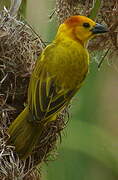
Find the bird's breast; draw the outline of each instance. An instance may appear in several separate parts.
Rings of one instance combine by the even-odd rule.
[[[87,52],[79,52],[74,50],[72,51],[71,49],[70,53],[68,50],[68,54],[63,54],[63,58],[61,59],[60,57],[59,64],[58,62],[55,66],[55,70],[53,72],[55,71],[56,79],[57,84],[65,89],[72,89],[78,86],[79,87],[83,81],[88,71],[88,56]]]
[[[88,63],[86,58],[81,56],[77,56],[79,57],[75,57],[75,59],[70,59],[68,63],[63,63],[60,65],[63,70],[63,71],[57,74],[57,79],[58,83],[62,85],[63,87],[69,89],[67,88],[72,89],[76,87],[79,87],[83,81],[88,71]]]
[[[53,53],[50,53],[49,61],[47,63],[47,70],[51,76],[55,76],[55,79],[57,86],[60,86],[65,89],[72,89],[76,87],[79,87],[84,79],[88,71],[89,57],[87,49],[85,48],[73,41],[64,41],[64,42],[58,45],[56,44],[54,49],[52,49],[53,51]],[[52,54],[53,54],[53,58],[52,59]]]

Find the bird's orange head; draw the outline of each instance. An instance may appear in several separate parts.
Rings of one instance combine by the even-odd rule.
[[[100,33],[104,33],[108,31],[107,28],[102,25],[99,24],[95,22],[89,18],[84,16],[72,16],[65,20],[65,22],[61,25],[60,26],[58,32],[57,36],[58,35],[61,34],[65,36],[67,36],[75,40],[79,41],[83,44],[86,44],[88,40],[95,36],[95,35]]]

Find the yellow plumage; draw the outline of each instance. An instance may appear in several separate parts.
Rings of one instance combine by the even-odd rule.
[[[10,135],[10,139],[9,142],[15,145],[16,150],[21,158],[26,158],[30,154],[37,142],[46,124],[50,121],[55,120],[58,114],[70,101],[75,94],[80,88],[85,77],[88,71],[89,60],[89,56],[88,52],[86,48],[88,40],[92,38],[96,34],[101,32],[96,32],[100,29],[98,28],[95,33],[96,23],[88,18],[83,16],[74,16],[67,19],[64,24],[60,26],[55,39],[50,45],[46,47],[37,61],[36,65],[31,77],[29,85],[28,94],[28,105],[24,110],[16,119],[11,125],[8,131]],[[105,29],[102,25],[102,32],[105,32]]]

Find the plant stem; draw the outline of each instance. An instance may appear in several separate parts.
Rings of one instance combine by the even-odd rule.
[[[102,0],[93,0],[93,6],[90,14],[90,18],[94,20],[95,20],[97,16],[101,6],[102,2]]]
[[[15,16],[17,13],[21,4],[22,0],[11,0],[10,14],[11,16]]]

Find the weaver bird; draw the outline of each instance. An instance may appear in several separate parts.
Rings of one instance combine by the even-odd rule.
[[[29,85],[28,94],[28,103],[26,107],[14,121],[10,126],[8,132],[10,136],[9,142],[15,146],[16,151],[19,155],[21,159],[25,159],[30,155],[47,123],[56,120],[57,116],[70,102],[72,98],[80,88],[86,76],[88,71],[89,61],[89,54],[87,48],[88,41],[92,38],[97,34],[107,32],[107,28],[102,25],[98,24],[92,20],[84,16],[73,16],[66,19],[64,23],[60,25],[56,36],[52,43],[45,48],[40,56],[37,61],[33,72],[32,73]]]

